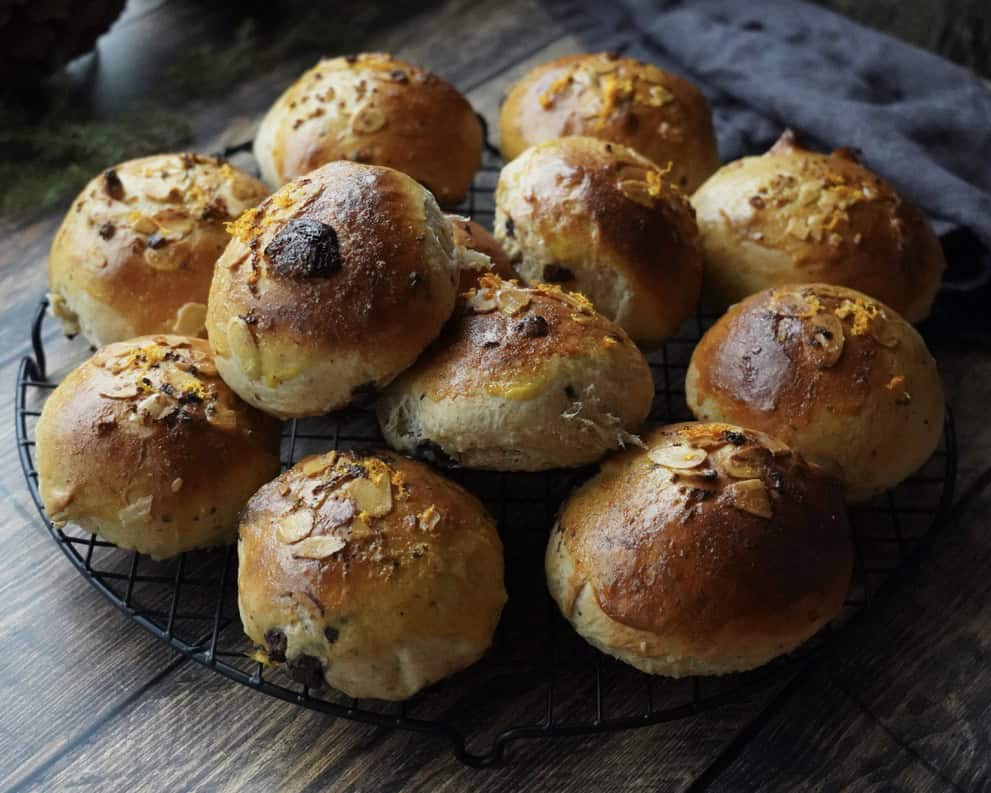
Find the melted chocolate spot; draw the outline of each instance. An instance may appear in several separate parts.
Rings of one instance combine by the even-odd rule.
[[[409,78],[406,72],[400,69],[395,69],[390,72],[390,77],[395,81],[402,84],[406,84],[409,82]]]
[[[328,277],[339,271],[342,265],[337,234],[331,226],[313,219],[295,219],[289,221],[265,248],[264,253],[271,260],[274,270],[278,275],[289,278],[323,278]]]
[[[507,216],[505,220],[504,229],[505,227],[505,233],[507,237],[511,238],[515,238],[515,223],[511,217]]]
[[[107,240],[111,239],[114,235],[116,230],[115,226],[111,223],[107,222],[102,225],[99,230],[99,235],[102,239]]]
[[[325,638],[327,639],[328,643],[333,644],[338,640],[340,633],[338,629],[330,626],[327,626],[324,631]]]
[[[731,430],[727,430],[724,435],[726,440],[734,445],[739,446],[745,444],[746,438],[744,434],[740,432]]]
[[[276,628],[272,628],[265,633],[264,637],[267,647],[267,653],[271,661],[280,662],[286,661],[287,638],[284,632],[280,629]]]
[[[124,187],[119,177],[114,169],[108,169],[104,174],[104,187],[107,194],[113,199],[119,201],[123,199],[125,195]]]
[[[515,330],[519,333],[528,338],[538,338],[547,336],[549,333],[549,325],[543,317],[539,315],[532,315],[527,317],[517,324]]]

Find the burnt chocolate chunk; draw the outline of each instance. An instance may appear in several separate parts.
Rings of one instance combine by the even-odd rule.
[[[574,279],[574,275],[571,270],[556,263],[545,265],[543,272],[543,280],[548,283],[560,283],[570,281]]]
[[[323,666],[320,660],[316,657],[304,654],[289,660],[288,669],[291,677],[297,682],[311,689],[317,689],[321,687],[324,681],[323,674]]]
[[[745,444],[746,438],[744,434],[738,431],[728,430],[724,434],[725,440],[732,444],[739,446]]]
[[[108,169],[104,174],[104,188],[108,196],[115,200],[119,201],[123,199],[125,195],[124,186],[118,175],[114,169]]]
[[[283,630],[274,627],[267,631],[264,636],[268,656],[270,660],[277,662],[283,662],[286,660],[287,638]]]
[[[265,255],[269,258],[276,273],[281,276],[292,278],[326,278],[339,271],[342,265],[337,234],[331,226],[313,219],[294,219],[287,222],[285,226],[264,249]]]
[[[334,644],[338,640],[340,632],[337,628],[331,626],[325,627],[324,634],[326,639],[330,644]]]
[[[414,456],[425,461],[441,467],[456,467],[458,464],[456,460],[448,455],[442,448],[432,441],[426,440],[422,440],[416,446],[414,452]]]
[[[538,338],[547,336],[549,333],[549,325],[543,317],[539,315],[532,315],[525,318],[517,324],[515,330],[519,333],[528,338]]]

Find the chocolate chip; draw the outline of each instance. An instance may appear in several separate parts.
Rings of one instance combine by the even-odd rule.
[[[289,221],[266,247],[264,253],[271,261],[275,272],[283,277],[296,278],[323,278],[328,277],[339,271],[342,265],[337,234],[331,226],[313,219],[295,219]]]
[[[267,653],[270,660],[277,662],[283,662],[286,660],[287,638],[283,630],[276,628],[271,628],[265,633],[264,637],[267,648]]]
[[[104,174],[104,187],[107,194],[113,199],[119,201],[123,199],[125,195],[124,187],[119,177],[114,169],[108,169]]]
[[[549,326],[546,320],[542,316],[536,315],[532,315],[525,318],[517,324],[515,330],[519,333],[528,338],[538,338],[547,336],[549,333]]]
[[[395,81],[402,84],[406,84],[410,81],[406,72],[400,69],[395,69],[390,72],[390,77]]]
[[[153,249],[159,249],[168,243],[168,239],[161,234],[157,229],[147,239],[146,246]]]
[[[303,654],[288,661],[288,669],[291,677],[297,682],[311,689],[319,689],[323,684],[323,665],[317,657]]]
[[[414,451],[414,456],[418,458],[442,467],[456,467],[458,464],[456,460],[448,455],[442,448],[433,442],[428,440],[423,440],[418,443]]]
[[[338,629],[330,626],[325,628],[324,633],[325,637],[330,644],[335,643],[338,639],[340,633]]]
[[[111,239],[114,235],[116,230],[115,226],[111,223],[107,222],[102,225],[99,230],[99,235],[102,239],[107,240]]]
[[[727,430],[724,434],[725,440],[737,446],[743,445],[746,441],[746,436],[740,432],[732,430]]]
[[[348,54],[344,56],[346,62],[352,65],[358,61],[358,54]]]
[[[505,232],[506,236],[510,238],[515,238],[515,223],[511,217],[507,216],[504,223]]]
[[[548,283],[559,283],[569,281],[574,279],[574,275],[571,270],[556,263],[552,263],[545,266],[543,272],[543,280]]]

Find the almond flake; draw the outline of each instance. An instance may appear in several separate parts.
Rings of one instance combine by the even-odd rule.
[[[370,134],[378,131],[386,126],[386,117],[383,111],[379,108],[372,106],[365,106],[357,111],[352,120],[352,130],[359,134]]]
[[[170,489],[172,493],[178,493],[181,489],[183,485],[183,480],[180,478],[175,478],[170,485]]]
[[[309,477],[315,476],[333,465],[336,459],[336,452],[332,451],[324,455],[309,457],[300,463],[300,469],[303,474]]]
[[[648,458],[653,462],[671,469],[690,469],[700,466],[707,458],[707,452],[703,449],[683,445],[681,446],[666,446],[654,447],[648,451]]]
[[[325,559],[340,551],[346,546],[346,542],[340,537],[328,535],[322,535],[304,539],[293,545],[292,551],[293,557],[320,560]]]
[[[112,388],[104,389],[99,392],[100,396],[111,399],[128,399],[138,396],[139,392],[137,386],[133,383],[128,383],[115,383]]]
[[[734,507],[740,510],[762,518],[769,519],[773,517],[773,512],[769,496],[762,480],[754,478],[736,482],[726,487],[724,491]]]
[[[361,478],[352,481],[349,488],[349,493],[359,511],[371,517],[379,517],[389,513],[392,507],[391,483],[389,477],[380,474],[377,479]]]
[[[207,306],[203,303],[184,303],[177,311],[176,320],[173,326],[173,333],[189,336],[198,336],[204,331]]]
[[[281,542],[289,544],[298,542],[309,535],[313,528],[313,513],[306,509],[301,509],[287,515],[279,522],[276,532],[276,536]]]
[[[137,406],[137,415],[147,416],[153,420],[159,420],[163,418],[174,410],[176,406],[174,400],[157,391],[139,402]]]
[[[495,290],[491,289],[478,289],[470,293],[466,301],[467,306],[471,308],[476,313],[480,314],[489,312],[493,310],[497,307],[497,296]]]
[[[740,448],[730,444],[719,449],[712,454],[712,460],[716,467],[728,475],[738,479],[750,479],[761,476],[765,467],[767,451],[761,448],[748,447]]]
[[[511,316],[526,308],[531,302],[531,297],[527,292],[521,289],[509,288],[501,288],[496,295],[496,303],[500,311]]]
[[[418,525],[421,530],[426,531],[431,531],[438,525],[441,519],[441,513],[432,505],[418,515]]]
[[[630,200],[645,207],[650,208],[654,207],[654,199],[646,182],[629,179],[619,182],[619,188],[623,195]]]
[[[150,494],[137,499],[125,507],[118,511],[118,519],[124,528],[137,528],[142,526],[149,520],[153,498]]]
[[[237,427],[236,413],[218,403],[214,403],[205,413],[207,422],[214,428],[224,431],[234,431]]]

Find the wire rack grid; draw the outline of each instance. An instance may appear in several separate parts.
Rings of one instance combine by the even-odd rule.
[[[956,474],[956,440],[949,414],[941,446],[924,468],[897,489],[852,511],[857,564],[855,582],[842,615],[800,650],[751,673],[715,678],[662,679],[645,675],[602,654],[581,641],[559,615],[543,584],[543,550],[557,507],[570,490],[589,474],[588,470],[517,474],[455,470],[450,475],[480,497],[496,516],[505,549],[507,587],[510,597],[490,652],[480,663],[402,704],[350,699],[330,690],[313,691],[292,681],[280,668],[269,669],[251,658],[252,648],[242,632],[236,606],[237,559],[233,547],[185,554],[163,562],[119,549],[73,527],[54,528],[45,515],[37,487],[33,431],[44,400],[63,375],[90,353],[84,342],[64,340],[47,316],[47,302],[41,301],[31,329],[32,353],[22,359],[17,377],[15,415],[18,450],[31,496],[55,542],[87,580],[130,619],[196,662],[265,694],[333,716],[384,727],[423,733],[446,742],[460,761],[476,767],[501,762],[508,746],[519,740],[612,731],[679,719],[741,699],[756,690],[788,680],[819,654],[833,632],[865,606],[892,574],[921,551],[947,517]],[[382,445],[374,415],[369,409],[352,409],[333,416],[287,422],[282,435],[283,466],[287,467],[306,454],[336,448]],[[657,392],[650,421],[656,423],[691,419],[684,402],[684,375],[696,341],[716,317],[701,312],[650,359]],[[489,147],[466,203],[452,209],[490,228],[499,163],[497,153]],[[225,151],[235,162],[244,156],[249,144]]]

